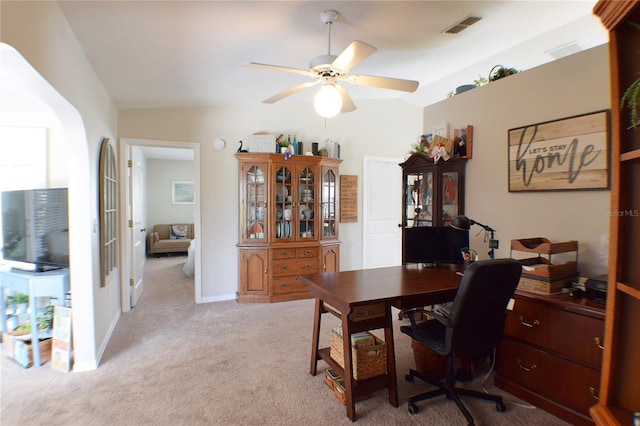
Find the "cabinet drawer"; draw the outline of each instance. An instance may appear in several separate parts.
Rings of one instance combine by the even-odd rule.
[[[496,366],[498,374],[539,394],[550,400],[571,408],[587,416],[589,408],[598,402],[596,398],[599,392],[600,374],[599,370],[568,361],[562,358],[505,337],[499,345]]]
[[[293,293],[304,292],[308,291],[307,286],[296,276],[289,276],[277,277],[273,278],[272,283],[272,290],[273,294],[280,294]]]
[[[317,258],[319,254],[319,247],[305,247],[301,248],[297,248],[297,257],[300,258],[306,258],[315,257]]]
[[[272,251],[274,260],[275,259],[292,259],[296,257],[296,249],[294,248],[277,248]]]
[[[554,308],[520,299],[516,299],[513,310],[507,317],[504,334],[513,337],[580,361],[588,364],[599,370],[601,366],[603,350],[597,345],[604,343],[604,321],[602,320]]]
[[[319,269],[318,264],[318,258],[309,258],[307,259],[298,259],[276,260],[273,261],[273,276],[295,275],[302,274],[312,274],[317,273]]]

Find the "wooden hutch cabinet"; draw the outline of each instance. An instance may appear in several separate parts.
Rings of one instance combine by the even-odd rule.
[[[424,237],[421,227],[447,227],[454,216],[464,214],[464,186],[466,159],[451,159],[447,161],[441,160],[436,163],[427,155],[422,153],[417,153],[411,155],[406,161],[400,164],[403,170],[403,201],[402,224],[403,264],[412,262],[411,254],[413,245],[418,244]]]
[[[255,153],[238,153],[239,167],[239,279],[238,302],[275,302],[312,297],[298,275],[339,271],[338,211],[339,167],[341,160],[315,156],[294,156],[286,160],[279,154]]]
[[[612,136],[611,159],[611,211],[609,243],[610,247],[604,349],[599,401],[589,412],[598,425],[633,424],[633,416],[640,416],[640,291],[640,263],[637,256],[640,251],[640,191],[637,186],[640,181],[640,127],[630,128],[630,111],[626,106],[621,109],[621,99],[626,89],[637,79],[640,72],[640,29],[629,23],[640,24],[640,0],[622,1],[599,1],[594,8],[594,12],[609,31],[609,45],[611,74],[611,132]]]

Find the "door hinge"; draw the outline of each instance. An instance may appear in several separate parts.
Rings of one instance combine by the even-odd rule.
[[[132,168],[133,166],[133,162],[132,160],[128,160],[128,164],[127,162],[129,168]]]
[[[134,279],[132,278],[130,278],[129,282],[131,287],[134,287],[135,285]]]
[[[133,222],[132,220],[128,220],[128,227],[131,228],[133,227]]]

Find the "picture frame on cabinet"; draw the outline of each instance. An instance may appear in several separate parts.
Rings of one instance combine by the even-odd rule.
[[[435,137],[436,136],[440,136],[447,139],[449,138],[449,123],[443,123],[437,125],[433,127],[432,131],[432,135]]]
[[[462,158],[471,159],[473,151],[473,126],[469,125],[461,128],[454,129],[453,136],[454,140],[455,150],[459,157]]]

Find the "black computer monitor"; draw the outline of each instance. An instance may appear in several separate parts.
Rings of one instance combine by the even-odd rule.
[[[405,243],[405,263],[421,263],[438,265],[443,264],[463,264],[462,249],[469,247],[469,232],[455,229],[456,228],[448,227],[422,227],[406,228],[404,233]]]

